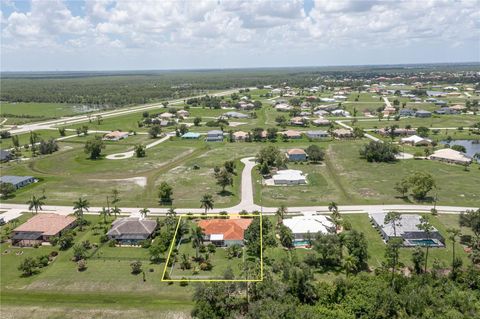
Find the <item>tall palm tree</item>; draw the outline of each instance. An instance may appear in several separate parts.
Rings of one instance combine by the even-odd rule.
[[[150,210],[147,208],[141,208],[139,212],[142,218],[146,218],[148,213],[150,213]]]
[[[198,226],[194,227],[193,226],[191,233],[191,237],[195,244],[196,254],[196,260],[200,259],[199,258],[199,250],[200,246],[203,242],[204,238],[204,233],[202,228]]]
[[[432,232],[434,228],[430,223],[428,217],[425,215],[420,218],[420,224],[416,226],[419,228],[419,229],[424,231],[427,239],[430,239],[431,232]],[[429,251],[430,245],[427,244],[426,247],[425,263],[424,270],[425,274],[427,272],[428,258]]]
[[[170,207],[167,212],[166,216],[172,217],[176,217],[176,213],[177,214],[174,208],[172,207]]]
[[[384,219],[384,223],[385,225],[391,223],[392,223],[392,225],[394,233],[394,237],[397,237],[396,227],[399,226],[401,226],[400,222],[402,218],[400,213],[393,211],[387,213]]]
[[[207,212],[209,209],[213,209],[214,205],[214,201],[212,195],[210,194],[204,194],[201,199],[200,202],[201,202],[201,206],[200,207],[205,209],[205,214],[207,214]]]
[[[121,209],[119,208],[117,208],[119,207],[115,205],[111,210],[111,211],[115,217],[116,220],[117,216],[118,215],[121,213]]]
[[[275,214],[277,217],[277,224],[279,224],[283,223],[283,220],[285,216],[288,212],[288,210],[287,208],[283,203],[277,210]]]
[[[38,212],[38,210],[42,210],[42,206],[45,205],[44,199],[45,201],[46,197],[47,196],[43,195],[39,197],[35,195],[32,195],[31,199],[26,202],[29,206],[29,210],[35,210],[35,214],[39,213]]]
[[[447,231],[449,234],[449,238],[452,242],[452,271],[453,273],[455,269],[454,269],[456,264],[455,261],[456,255],[455,257],[456,250],[455,252],[455,247],[457,239],[461,234],[461,232],[459,229],[453,228],[449,228],[451,229],[447,229]]]
[[[99,211],[100,216],[103,217],[104,223],[105,225],[106,223],[107,216],[108,216],[112,215],[111,214],[110,210],[105,208],[106,207],[102,207],[102,209],[103,210]]]
[[[357,258],[351,255],[346,255],[348,256],[345,256],[343,264],[346,274],[347,277],[349,277],[349,275],[357,270]]]
[[[78,197],[80,198],[72,204],[74,204],[73,210],[74,208],[74,215],[79,219],[80,231],[82,231],[83,226],[83,222],[84,218],[83,213],[84,210],[88,211],[89,207],[89,203],[87,199],[83,199],[82,197]]]
[[[335,202],[331,202],[328,206],[328,208],[332,215],[330,220],[335,226],[335,231],[338,231],[340,227],[341,223],[341,216],[339,212],[337,204]]]

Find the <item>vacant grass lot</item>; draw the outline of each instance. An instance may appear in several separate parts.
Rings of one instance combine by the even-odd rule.
[[[58,139],[57,138],[61,137],[60,133],[56,130],[39,130],[34,132],[37,134],[38,141],[42,139],[46,141],[52,138]],[[30,133],[23,133],[25,134],[21,134],[17,135],[19,139],[19,144],[20,146],[24,146],[26,144],[30,144]],[[6,149],[14,147],[13,146],[11,138],[6,138],[8,139],[0,139],[0,145],[2,149],[6,148]],[[74,132],[71,132],[67,131],[65,136],[69,136],[74,134]]]
[[[3,124],[8,125],[21,124],[65,116],[69,116],[77,114],[72,105],[61,103],[10,103],[2,102],[0,109],[0,117],[9,119]]]

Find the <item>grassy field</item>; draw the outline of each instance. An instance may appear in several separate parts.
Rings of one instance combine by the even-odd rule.
[[[374,128],[380,128],[388,126],[396,125],[403,128],[407,125],[410,125],[415,128],[422,126],[430,128],[456,128],[460,127],[467,128],[480,121],[480,117],[475,115],[445,115],[441,116],[433,116],[429,118],[402,118],[397,122],[393,118],[389,120],[385,118],[380,121],[374,118],[367,120],[359,119],[355,126],[365,129]]]
[[[326,160],[324,166],[300,165],[289,165],[289,167],[296,168],[308,173],[314,172],[312,181],[308,185],[288,186],[262,186],[260,176],[255,171],[253,176],[255,193],[255,203],[267,206],[276,206],[283,204],[302,206],[314,204],[319,205],[326,205],[332,200],[345,205],[356,204],[413,203],[397,197],[398,195],[393,188],[396,182],[415,171],[425,171],[433,175],[438,187],[438,205],[478,206],[480,202],[480,195],[477,191],[477,185],[480,178],[480,171],[477,164],[473,164],[469,171],[464,171],[463,167],[432,161],[410,160],[401,160],[394,163],[369,163],[359,157],[359,149],[366,141],[347,141],[328,143]]]
[[[38,130],[34,132],[38,135],[38,139],[48,140],[52,138],[57,138],[61,137],[60,133],[56,130]],[[24,146],[26,144],[30,144],[30,133],[23,133],[25,134],[21,134],[17,135],[19,139],[19,144],[20,146]],[[2,149],[7,148],[12,148],[13,146],[11,138],[6,138],[8,139],[0,139],[0,145]],[[67,131],[66,136],[72,135],[75,133]]]
[[[2,102],[1,105],[0,117],[8,119],[3,125],[16,125],[31,122],[66,116],[71,116],[79,113],[74,110],[73,105],[61,103],[10,103]]]

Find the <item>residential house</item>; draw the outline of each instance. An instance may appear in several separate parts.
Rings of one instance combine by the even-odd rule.
[[[308,156],[306,152],[302,149],[291,149],[286,152],[286,155],[289,161],[306,161]]]
[[[243,246],[244,244],[244,234],[246,229],[250,226],[252,219],[241,218],[237,219],[209,219],[201,220],[197,223],[199,227],[201,227],[204,233],[204,240],[212,243],[217,246],[222,247],[226,247],[231,246],[237,244]]]
[[[164,120],[169,120],[175,117],[175,114],[173,114],[169,112],[164,112],[159,115],[159,119],[160,118]]]
[[[112,141],[118,141],[122,139],[126,139],[129,135],[129,133],[127,132],[117,131],[113,131],[109,133],[108,133],[103,136],[103,140]]]
[[[235,141],[245,141],[248,135],[248,133],[246,132],[241,131],[237,131],[233,133],[233,137]]]
[[[412,135],[412,136],[404,138],[401,139],[401,143],[406,144],[410,144],[413,146],[429,146],[432,144],[432,140],[415,135]]]
[[[415,117],[423,118],[427,118],[432,116],[432,113],[428,111],[424,110],[420,110],[415,113]]]
[[[285,112],[287,112],[293,109],[293,106],[290,105],[285,103],[282,103],[275,105],[275,109],[278,111]]]
[[[333,116],[338,116],[349,117],[350,115],[351,114],[347,111],[340,109],[336,109],[338,110],[334,110],[330,112]]]
[[[302,136],[301,132],[293,130],[289,130],[279,133],[285,136],[290,139],[300,139]]]
[[[472,158],[463,153],[449,148],[444,148],[446,149],[441,149],[436,151],[431,155],[430,155],[429,159],[434,160],[436,160],[448,163],[464,165],[468,165],[468,164],[472,163]]]
[[[223,131],[219,130],[210,130],[212,131],[208,131],[207,134],[205,141],[210,142],[224,141],[223,140]]]
[[[118,244],[125,245],[139,245],[142,241],[146,240],[151,237],[157,226],[157,222],[154,220],[135,217],[128,217],[124,218],[119,218],[113,222],[110,229],[107,233],[108,238],[111,240],[115,240]]]
[[[413,116],[411,117],[415,116],[415,111],[410,109],[400,109],[399,111],[399,115],[402,117]]]
[[[308,138],[313,139],[318,139],[325,138],[329,137],[329,136],[328,132],[320,130],[310,130],[312,131],[308,131],[305,133]]]
[[[393,107],[385,107],[383,111],[384,116],[385,116],[389,117],[387,116],[394,115],[396,113],[396,109]]]
[[[310,235],[310,239],[314,240],[317,234],[327,234],[335,232],[335,226],[329,219],[326,215],[321,215],[314,212],[303,212],[301,216],[295,216],[291,218],[287,218],[283,219],[283,224],[291,230],[294,237],[294,246],[307,246],[310,244],[307,241]]]
[[[280,170],[276,172],[277,173],[272,176],[273,181],[275,185],[295,185],[306,184],[306,177],[303,173],[302,171],[298,170],[287,169],[285,170]]]
[[[458,104],[454,105],[449,108],[454,111],[460,112],[464,112],[462,111],[466,110],[466,106]]]
[[[415,129],[397,128],[395,129],[394,130],[394,135],[397,136],[405,136],[412,135],[416,133],[416,131]],[[391,134],[391,133],[390,129],[382,128],[378,130],[377,129],[377,133],[383,136],[390,136]]]
[[[0,182],[3,183],[7,183],[11,184],[16,188],[14,189],[18,189],[27,185],[35,182],[35,181],[34,177],[30,176],[20,176],[6,175],[0,177]]]
[[[305,126],[308,122],[308,120],[303,117],[294,117],[290,119],[290,123],[291,125],[300,126]]]
[[[330,121],[330,120],[325,119],[321,118],[320,119],[316,119],[312,121],[312,124],[316,126],[329,126],[331,122]]]
[[[434,111],[435,114],[444,115],[456,114],[460,113],[456,110],[449,107],[443,107],[439,109]]]
[[[354,136],[353,132],[352,131],[347,129],[342,128],[340,129],[335,129],[332,133],[333,136],[339,138],[350,138]]]
[[[200,133],[190,132],[188,132],[182,135],[183,140],[184,139],[198,139],[200,137]]]
[[[401,220],[394,225],[393,222],[385,223],[385,219],[386,213],[371,213],[369,216],[374,227],[378,229],[383,239],[387,242],[392,238],[399,238],[403,240],[403,245],[407,247],[421,246],[440,247],[445,247],[445,240],[435,227],[429,234],[417,227],[421,224],[420,216],[415,214],[401,214]]]
[[[437,101],[433,103],[437,106],[447,106],[448,104],[448,102],[441,100],[437,100]]]
[[[0,162],[7,162],[12,159],[13,159],[13,156],[10,151],[6,150],[0,150]]]
[[[71,216],[67,216],[51,213],[41,213],[33,216],[29,220],[12,231],[12,245],[17,246],[24,246],[28,247],[40,245],[44,242],[48,242],[52,237],[59,236],[65,232],[65,231],[74,227],[76,223],[76,218]]]
[[[232,111],[230,112],[224,113],[223,116],[228,118],[232,118],[243,119],[249,118],[249,115],[237,112]]]
[[[181,110],[177,111],[176,115],[179,116],[183,117],[184,118],[189,117],[190,113],[188,111],[184,110]]]
[[[315,112],[314,110],[314,115],[321,116],[325,116],[331,114],[328,111],[324,110],[316,110]]]

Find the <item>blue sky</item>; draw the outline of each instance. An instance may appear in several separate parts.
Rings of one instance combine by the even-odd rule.
[[[83,1],[39,0],[25,1],[1,0],[1,71],[171,69],[345,65],[480,61],[480,1],[474,0],[449,1],[445,0],[400,1],[354,0],[185,0],[169,1],[95,0]]]

